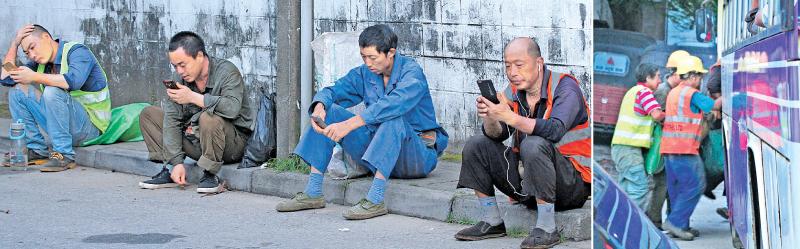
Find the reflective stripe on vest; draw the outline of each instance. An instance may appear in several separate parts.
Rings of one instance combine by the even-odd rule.
[[[693,88],[683,85],[679,85],[668,93],[667,102],[667,109],[666,116],[663,128],[662,142],[660,152],[663,154],[697,154],[701,139],[701,130],[702,114],[692,112],[691,107],[691,100],[694,93],[699,91]]]
[[[616,124],[612,140],[612,144],[618,144],[636,147],[649,148],[652,142],[651,137],[654,126],[653,120],[651,116],[642,116],[635,111],[634,108],[638,92],[647,88],[641,85],[637,84],[627,91],[622,101],[619,113],[619,117]]]
[[[70,96],[82,105],[86,111],[93,125],[99,129],[101,133],[105,132],[110,122],[111,110],[111,104],[109,95],[108,84],[104,88],[96,92],[89,92],[77,90],[70,91]],[[78,42],[67,42],[62,49],[62,59],[59,74],[65,74],[69,71],[68,60],[68,53],[73,46],[79,44]],[[41,73],[45,73],[45,65],[41,64],[37,67],[37,72]],[[101,68],[104,77],[106,77],[105,71]],[[44,92],[44,85],[41,85],[41,91]],[[97,61],[99,67],[99,63],[95,56],[95,61]]]
[[[575,168],[580,174],[583,181],[587,183],[591,183],[592,175],[591,164],[592,166],[591,155],[592,150],[591,129],[591,113],[588,104],[582,94],[581,98],[587,114],[587,120],[579,125],[571,129],[562,136],[561,140],[555,144],[561,154],[568,158]],[[558,74],[555,81],[553,79],[553,75],[552,71],[549,79],[547,104],[544,119],[550,118],[553,106],[554,94],[558,85],[564,77],[570,77],[576,82],[579,81],[572,76],[567,74]]]

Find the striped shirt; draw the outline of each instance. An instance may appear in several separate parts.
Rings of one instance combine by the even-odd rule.
[[[637,93],[634,107],[634,111],[638,114],[642,116],[647,116],[651,112],[656,109],[661,109],[661,107],[658,102],[657,102],[651,89],[645,87]],[[638,84],[644,86],[641,82]]]

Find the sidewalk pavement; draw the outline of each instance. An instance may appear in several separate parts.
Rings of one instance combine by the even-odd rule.
[[[460,167],[459,163],[440,161],[438,166],[427,178],[410,180],[400,179],[389,180],[385,200],[390,213],[441,221],[478,222],[480,215],[477,199],[470,189],[455,189]],[[150,177],[159,172],[162,165],[148,161],[146,148],[143,142],[123,143],[76,148],[76,160],[78,165]],[[287,172],[278,173],[270,169],[251,168],[238,170],[234,164],[223,166],[218,176],[227,182],[229,189],[267,195],[290,198],[296,193],[302,191],[307,181],[307,176],[299,173]],[[328,202],[343,205],[354,205],[367,193],[372,180],[366,177],[344,180],[333,180],[326,176],[324,183],[324,196]],[[586,240],[591,238],[591,200],[588,200],[583,208],[556,213],[557,228],[562,230],[563,237],[574,240]],[[498,191],[499,204],[506,226],[510,229],[520,229],[527,231],[535,218],[535,211],[528,210],[524,206],[510,204],[507,197]],[[202,170],[187,159],[188,181],[196,184],[202,176]],[[0,132],[0,147],[9,148],[9,141],[7,132]],[[7,131],[12,120],[0,118],[0,131]]]

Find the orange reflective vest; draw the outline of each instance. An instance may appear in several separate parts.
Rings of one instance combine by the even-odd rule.
[[[582,97],[583,103],[586,109],[588,117],[586,121],[568,131],[556,145],[560,153],[569,160],[580,174],[583,181],[590,184],[592,178],[591,161],[592,143],[591,136],[591,113],[585,98]],[[552,72],[547,80],[547,100],[545,113],[543,119],[549,119],[551,115],[553,104],[555,90],[563,78],[568,77],[578,82],[578,80],[571,75]],[[513,111],[520,115],[519,101],[514,101],[512,107]],[[519,152],[518,143],[514,141],[514,147],[512,148],[514,152]],[[516,88],[512,84],[511,89],[513,93],[517,92]],[[517,130],[514,139],[519,139]],[[554,82],[554,78],[559,79]]]
[[[694,113],[691,109],[691,100],[694,93],[699,91],[695,88],[683,85],[680,85],[670,91],[667,97],[666,104],[666,115],[663,127],[663,131],[660,152],[662,154],[699,154],[698,151],[701,141],[701,134],[703,117],[701,113]]]

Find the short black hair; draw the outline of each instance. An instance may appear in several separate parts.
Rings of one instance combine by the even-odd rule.
[[[646,82],[647,78],[650,77],[655,77],[656,75],[659,71],[659,67],[653,64],[649,63],[641,63],[637,68],[636,76],[636,80],[639,82]]]
[[[362,31],[362,32],[359,36],[359,46],[362,48],[370,47],[371,46],[375,46],[377,51],[381,53],[386,54],[392,49],[396,49],[397,45],[398,37],[388,25],[382,24],[371,26]]]
[[[42,26],[37,24],[33,24],[33,32],[30,34],[38,37],[43,33],[45,33],[52,38],[52,36],[50,32],[45,28]]]
[[[181,31],[173,36],[170,40],[169,45],[169,52],[173,52],[179,48],[183,48],[186,53],[196,59],[198,52],[203,52],[204,55],[208,55],[205,49],[205,44],[200,36],[193,32],[187,31]]]

